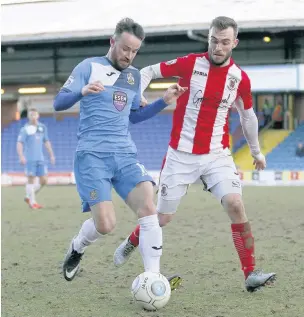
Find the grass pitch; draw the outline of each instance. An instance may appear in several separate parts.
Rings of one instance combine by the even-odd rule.
[[[216,200],[202,190],[201,186],[192,186],[184,199],[173,222],[163,230],[164,244],[162,260],[162,273],[167,274],[180,273],[184,279],[182,287],[172,294],[169,304],[158,312],[145,312],[138,308],[133,301],[130,294],[130,286],[133,280],[143,269],[139,252],[122,268],[116,269],[112,262],[112,256],[115,249],[136,224],[136,218],[118,197],[114,195],[118,223],[115,231],[88,248],[82,261],[79,275],[71,282],[66,282],[61,273],[61,264],[71,239],[78,231],[82,223],[89,215],[80,213],[80,202],[74,186],[50,187],[44,189],[36,198],[46,207],[40,211],[30,210],[23,202],[24,189],[20,187],[2,188],[2,317],[96,317],[101,316],[112,317],[179,317],[297,317],[304,316],[304,187],[245,187],[244,192],[244,200],[255,238],[257,266],[267,271],[274,271],[279,275],[275,286],[252,294],[246,292],[238,258],[232,242],[229,219]]]

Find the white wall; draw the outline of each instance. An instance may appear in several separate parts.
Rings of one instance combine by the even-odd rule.
[[[17,5],[2,5],[2,43],[24,40],[54,39],[74,37],[86,37],[107,36],[112,34],[118,20],[126,16],[133,18],[144,26],[147,33],[176,31],[196,29],[201,30],[207,30],[212,19],[216,16],[223,15],[230,16],[237,20],[241,28],[283,28],[294,26],[304,26],[303,14],[304,10],[304,2],[300,0],[221,0],[213,1],[191,0],[176,2],[176,0],[127,0],[117,0],[113,1],[103,0],[79,0],[77,1],[64,1],[32,3]]]

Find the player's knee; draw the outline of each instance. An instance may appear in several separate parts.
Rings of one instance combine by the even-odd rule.
[[[223,197],[222,202],[224,207],[227,212],[230,219],[233,223],[244,223],[248,221],[245,211],[242,199],[240,195],[238,194],[230,194]]]
[[[238,213],[242,213],[244,211],[244,207],[241,195],[237,194],[228,194],[224,196],[222,200],[223,205],[225,208],[226,209],[232,212]]]
[[[156,209],[155,205],[153,201],[147,201],[143,204],[144,205],[140,207],[138,211],[138,216],[139,218],[149,216],[156,214]]]
[[[96,205],[91,206],[91,210],[95,225],[97,231],[101,234],[107,234],[111,232],[112,232],[115,227],[116,223],[116,218],[115,213],[112,202],[110,201],[104,201],[106,202],[101,202],[96,204]]]
[[[47,181],[47,177],[40,177],[40,185],[42,186],[46,185]]]
[[[159,220],[159,223],[160,227],[164,227],[165,226],[170,222],[171,222],[173,218],[173,214],[160,214],[159,212],[158,216]]]
[[[34,184],[35,180],[35,177],[31,176],[28,176],[28,184]]]
[[[113,231],[115,227],[116,223],[115,219],[107,218],[106,219],[102,219],[95,221],[95,225],[96,229],[99,233],[104,235],[109,233]]]

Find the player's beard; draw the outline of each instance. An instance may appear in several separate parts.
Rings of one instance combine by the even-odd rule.
[[[113,61],[112,62],[114,66],[117,70],[121,71],[129,67],[130,65],[130,63],[126,61],[124,62],[126,62],[123,66],[121,63],[119,59],[117,58],[113,58]]]
[[[213,54],[210,48],[208,51],[208,52],[211,63],[216,66],[221,66],[226,63],[229,58],[230,58],[232,54],[232,50],[226,54],[225,58],[220,62],[216,62],[213,58]]]
[[[129,64],[126,66],[121,65],[119,61],[117,52],[116,51],[114,47],[113,49],[111,49],[109,54],[107,56],[110,60],[112,64],[113,67],[119,71],[122,71],[130,66],[130,64]]]
[[[119,67],[120,66],[122,70],[128,68],[129,67],[131,63],[125,60],[124,61],[124,65],[123,67],[120,63]]]
[[[127,68],[128,67],[130,66],[128,65],[129,66],[124,66],[120,65],[119,61],[117,60],[116,59],[113,63],[113,65],[117,70],[121,71]]]

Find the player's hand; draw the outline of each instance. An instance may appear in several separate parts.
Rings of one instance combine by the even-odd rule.
[[[104,86],[103,85],[100,81],[96,81],[94,82],[89,84],[83,87],[81,92],[83,96],[85,96],[92,93],[93,94],[95,94],[100,93],[100,92],[105,90]]]
[[[51,164],[54,165],[55,165],[55,157],[53,156],[51,156],[50,159]]]
[[[266,160],[264,155],[260,152],[260,153],[256,155],[252,155],[254,159],[253,164],[254,166],[255,164],[255,169],[259,171],[260,170],[264,170],[266,167]]]
[[[27,164],[26,163],[26,160],[24,156],[22,156],[18,159],[20,159],[20,163],[23,165]]]
[[[173,84],[175,85],[170,86],[165,93],[163,98],[164,100],[167,104],[171,104],[175,102],[188,88],[186,87],[182,87],[178,84]]]
[[[144,96],[141,96],[141,99],[140,106],[143,107],[147,106],[148,102]]]

